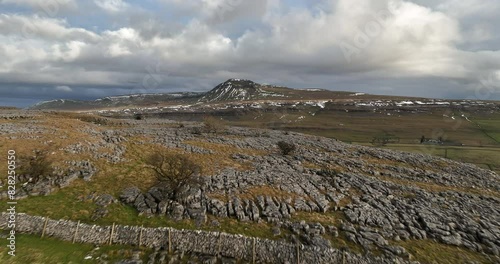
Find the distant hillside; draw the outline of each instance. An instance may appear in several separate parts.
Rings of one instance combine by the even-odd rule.
[[[19,109],[17,107],[9,106],[0,106],[0,110],[12,110]]]
[[[107,97],[91,101],[60,99],[41,102],[31,107],[31,109],[72,110],[81,110],[104,109],[124,107],[139,107],[178,104],[211,103],[259,100],[269,98],[294,98],[293,94],[294,89],[286,88],[279,88],[272,86],[261,85],[250,80],[236,79],[230,79],[221,83],[211,90],[205,93],[181,92],[183,93],[149,94],[140,94],[117,96]]]
[[[98,110],[111,109],[160,107],[193,106],[198,106],[239,102],[260,101],[288,101],[294,103],[300,101],[316,101],[327,100],[348,101],[396,99],[406,100],[410,97],[400,97],[377,95],[373,95],[362,93],[336,91],[314,88],[295,89],[271,85],[265,85],[254,82],[250,80],[240,79],[229,79],[207,92],[196,93],[192,92],[183,92],[159,94],[138,94],[106,97],[92,101],[60,99],[41,102],[29,108],[31,109],[42,110],[64,110],[68,111],[77,110]]]
[[[148,106],[161,104],[171,102],[183,102],[185,103],[195,101],[200,97],[200,93],[186,92],[180,93],[152,94],[139,94],[118,96],[106,97],[92,101],[59,99],[50,101],[44,101],[30,107],[30,109],[45,110],[82,110],[101,109],[136,106]]]

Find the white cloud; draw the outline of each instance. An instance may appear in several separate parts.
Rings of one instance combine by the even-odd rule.
[[[0,82],[47,83],[54,87],[62,83],[73,86],[92,85],[139,85],[153,67],[156,75],[168,76],[162,79],[180,78],[198,84],[197,79],[219,80],[229,77],[245,77],[268,82],[282,83],[290,81],[318,86],[313,82],[322,79],[324,84],[331,80],[348,80],[354,83],[358,80],[377,79],[400,80],[404,78],[438,78],[456,80],[460,83],[474,82],[480,74],[500,69],[500,52],[498,48],[487,51],[467,51],[460,48],[471,33],[464,34],[460,18],[446,12],[444,8],[426,7],[404,0],[326,0],[313,9],[290,8],[286,11],[275,11],[276,1],[265,1],[258,25],[242,29],[240,35],[229,34],[219,23],[208,23],[223,0],[198,2],[192,1],[164,0],[179,6],[199,5],[198,15],[175,25],[176,30],[162,34],[143,34],[146,29],[129,25],[100,31],[96,31],[72,26],[67,20],[33,15],[0,14]],[[100,7],[112,13],[129,9],[130,5],[122,0],[95,1]],[[492,37],[491,30],[494,26],[483,22],[482,30],[473,30],[479,43]],[[348,43],[357,49],[349,64],[341,48],[341,43]],[[454,85],[454,89],[464,91],[467,87]],[[383,87],[397,87],[387,82]],[[156,27],[161,30],[171,25]],[[153,23],[166,23],[159,19]],[[358,45],[364,37],[366,43]],[[234,16],[228,20],[241,18]],[[388,15],[381,18],[380,14]]]
[[[110,56],[113,57],[118,57],[133,54],[127,48],[115,43],[116,44],[111,44],[108,50]]]
[[[71,92],[73,91],[71,87],[63,85],[61,86],[56,86],[55,89],[56,91],[63,92]]]
[[[161,0],[169,9],[173,9],[177,13],[189,14],[196,17],[200,21],[204,21],[210,24],[215,24],[230,23],[237,20],[248,19],[249,17],[260,18],[264,17],[270,10],[278,6],[279,0],[255,0],[251,1],[243,0]]]
[[[284,15],[270,16],[267,22],[271,31],[265,30],[250,31],[238,40],[238,54],[255,54],[249,60],[257,62],[266,61],[280,65],[300,66],[318,69],[318,72],[338,74],[348,71],[360,74],[387,70],[391,76],[439,75],[446,77],[460,76],[456,66],[459,58],[454,58],[457,52],[455,45],[462,39],[457,21],[442,13],[407,2],[397,1],[360,1],[338,0],[327,9],[316,13],[306,10],[295,11]],[[346,43],[357,49],[350,62],[345,58],[341,48],[341,43]],[[378,18],[377,14],[391,14],[382,19]]]
[[[481,43],[485,41],[492,40],[494,37],[493,28],[492,30],[491,25],[486,24],[482,23],[484,24],[475,24],[471,26],[471,29],[466,32],[467,36],[468,36],[466,41],[476,43]]]
[[[0,14],[0,34],[6,36],[12,36],[13,39],[20,37],[26,40],[41,40],[49,42],[58,41],[77,40],[81,40],[90,42],[94,42],[98,40],[99,36],[98,34],[82,28],[71,27],[65,20],[34,15],[29,16],[14,14]]]
[[[121,12],[127,9],[130,5],[124,1],[122,0],[94,0],[94,2],[97,6],[106,11],[112,13]]]
[[[441,10],[452,16],[459,17],[464,17],[479,14],[485,15],[492,14],[498,15],[497,11],[498,12],[500,8],[500,3],[496,0],[446,0],[437,2],[437,9]]]
[[[78,8],[78,4],[77,4],[76,0],[0,0],[0,4],[12,4],[20,6],[26,6],[34,9],[40,14],[44,16],[53,17],[60,15],[61,11],[74,10]]]
[[[54,44],[52,47],[51,54],[53,55],[55,59],[59,59],[66,62],[71,62],[77,59],[87,44],[83,42],[79,41],[72,41],[62,44]]]

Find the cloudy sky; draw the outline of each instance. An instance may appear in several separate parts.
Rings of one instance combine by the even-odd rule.
[[[110,95],[183,91],[206,91],[228,78],[248,78],[257,82],[303,88],[310,87],[384,94],[420,96],[441,98],[500,99],[500,0],[355,0],[85,0],[0,0],[0,105],[27,106],[38,101],[58,98],[91,99]]]

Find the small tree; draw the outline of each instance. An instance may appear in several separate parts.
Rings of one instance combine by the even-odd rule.
[[[378,146],[384,146],[388,144],[389,143],[399,143],[400,139],[394,135],[385,133],[384,134],[378,135],[374,137],[373,136],[372,143],[373,145]]]
[[[294,143],[290,143],[283,141],[281,141],[277,143],[277,147],[278,146],[280,150],[283,155],[288,155],[292,153],[296,150],[296,146]]]
[[[141,113],[137,113],[134,115],[134,119],[137,120],[142,120],[143,119],[143,115]]]
[[[193,187],[199,185],[201,182],[199,177],[201,173],[201,166],[192,161],[188,156],[180,154],[169,154],[161,152],[155,152],[146,159],[146,166],[154,171],[159,182],[166,187],[167,187],[170,192],[172,200],[179,198],[182,188],[189,186]]]
[[[41,150],[35,150],[33,156],[23,157],[22,156],[21,161],[27,161],[22,164],[21,174],[31,177],[33,182],[37,182],[41,179],[49,176],[53,173],[52,162],[48,158],[48,152]]]
[[[210,133],[217,133],[221,132],[225,130],[225,125],[223,121],[212,116],[208,116],[203,119],[203,127],[205,132]]]
[[[194,127],[192,128],[191,129],[191,133],[197,135],[201,135],[203,131],[202,132],[202,128],[198,127]]]

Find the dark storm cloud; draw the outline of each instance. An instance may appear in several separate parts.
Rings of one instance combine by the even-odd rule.
[[[473,97],[487,78],[491,99],[499,99],[500,65],[499,37],[495,33],[500,5],[497,1],[459,0],[434,1],[420,0],[408,1],[396,0],[356,1],[344,0],[300,1],[261,0],[252,2],[240,0],[151,0],[147,1],[101,0],[89,1],[57,0],[60,4],[56,12],[40,12],[40,1],[34,0],[14,1],[2,0],[0,6],[32,7],[32,11],[0,13],[0,95],[4,98],[20,98],[20,102],[58,98],[91,99],[102,96],[140,92],[165,92],[181,90],[207,90],[227,78],[237,77],[248,78],[261,82],[298,87],[316,87],[377,93],[434,97]]]

